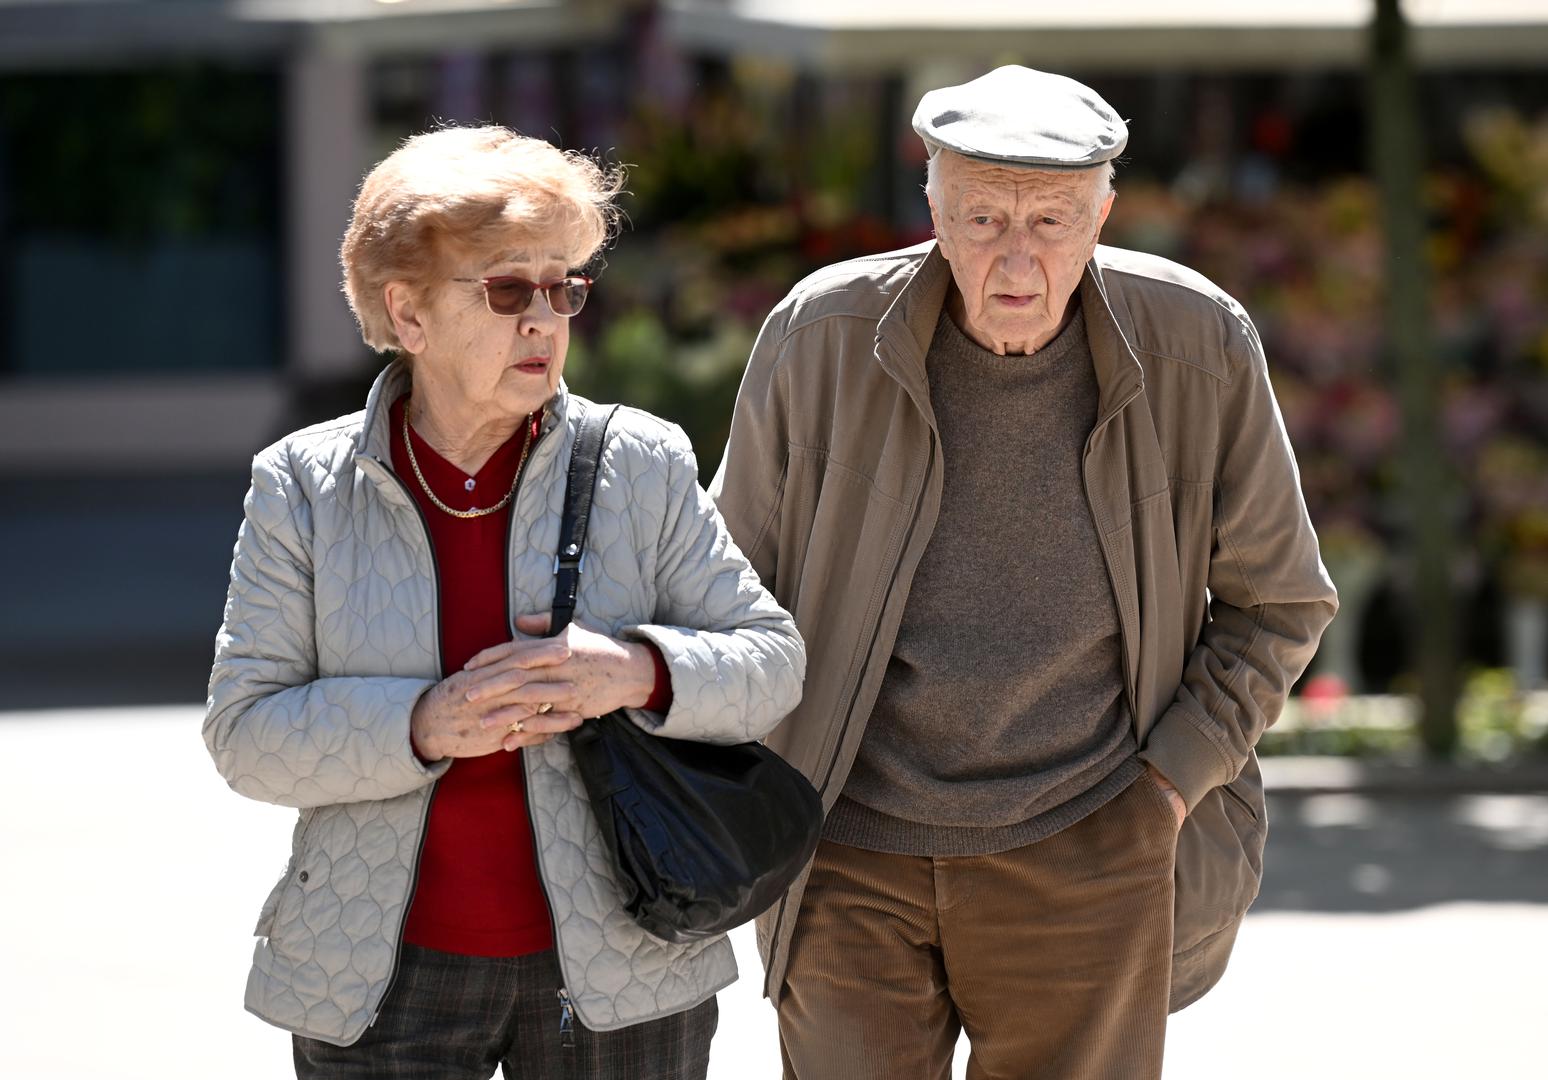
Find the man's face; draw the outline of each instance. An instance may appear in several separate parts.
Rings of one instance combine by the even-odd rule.
[[[937,165],[937,191],[930,195],[931,214],[941,251],[950,264],[957,292],[947,309],[964,332],[977,343],[998,354],[1033,352],[1053,339],[1061,329],[1070,300],[1093,253],[1113,199],[1100,168],[1065,171],[1044,171],[993,164],[942,150]]]

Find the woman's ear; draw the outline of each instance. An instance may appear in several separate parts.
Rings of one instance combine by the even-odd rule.
[[[415,292],[405,281],[390,281],[384,287],[384,301],[396,334],[404,351],[416,355],[424,351],[427,343],[426,327],[421,319],[421,308]]]

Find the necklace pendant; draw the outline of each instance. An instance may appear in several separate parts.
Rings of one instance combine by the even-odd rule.
[[[532,428],[528,428],[510,487],[504,497],[491,507],[475,508],[464,511],[454,509],[441,501],[430,487],[421,470],[414,451],[407,411],[405,408],[402,427],[402,436],[406,454],[415,477],[425,495],[433,506],[450,516],[461,519],[477,518],[503,510],[513,499],[535,436]],[[476,481],[470,477],[465,480],[465,491],[473,492]]]

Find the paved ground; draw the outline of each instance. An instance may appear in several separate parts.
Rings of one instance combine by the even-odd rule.
[[[0,752],[8,767],[0,792],[0,926],[0,1076],[8,1080],[270,1078],[288,1075],[288,1039],[240,1011],[255,909],[285,861],[291,812],[239,799],[214,775],[198,737],[199,709],[155,708],[0,714]],[[1269,876],[1225,980],[1211,995],[1173,1020],[1166,1080],[1302,1079],[1525,1080],[1548,1076],[1538,1032],[1548,960],[1548,792],[1505,782],[1506,793],[1426,792],[1414,783],[1386,785],[1374,796],[1283,774],[1302,789],[1273,797]],[[778,1073],[771,1013],[746,978],[721,997],[722,1021],[710,1072],[716,1080],[772,1080]],[[733,936],[745,970],[757,970],[749,934]]]

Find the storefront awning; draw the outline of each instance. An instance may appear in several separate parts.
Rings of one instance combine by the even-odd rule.
[[[1363,65],[1368,52],[1367,29],[1373,14],[1372,0],[1086,0],[1074,4],[1010,3],[993,0],[667,0],[668,35],[683,47],[699,51],[760,56],[828,70],[875,71],[904,69],[935,61],[1014,59],[1064,70],[1099,67],[1108,70],[1268,70]],[[1414,52],[1420,63],[1438,66],[1544,66],[1548,53],[1548,0],[1411,0],[1404,7],[1414,27]]]
[[[0,0],[0,70],[74,66],[83,63],[121,63],[143,57],[279,54],[304,36],[328,47],[364,54],[411,54],[464,49],[515,48],[584,42],[611,37],[628,5],[618,0]]]

